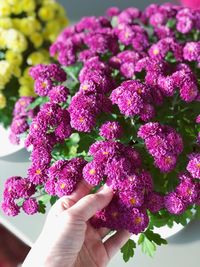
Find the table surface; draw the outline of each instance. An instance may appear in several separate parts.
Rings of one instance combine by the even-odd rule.
[[[134,259],[130,260],[129,263],[125,264],[122,259],[120,252],[113,258],[109,265],[110,266],[120,267],[124,266],[141,267],[169,267],[170,265],[174,267],[195,267],[199,266],[199,259],[198,259],[200,247],[200,221],[195,221],[191,223],[183,230],[174,236],[168,239],[168,245],[166,246],[159,247],[154,258],[150,258],[142,253],[139,247],[136,249]],[[21,214],[17,217],[13,218],[5,216],[0,210],[0,221],[17,234],[22,239],[29,244],[34,243],[41,230],[46,216],[40,214],[32,216],[28,216],[24,214]],[[24,149],[7,157],[0,158],[0,202],[2,198],[3,185],[6,179],[11,176],[16,175],[26,176],[27,169],[30,163],[28,162],[29,154]]]

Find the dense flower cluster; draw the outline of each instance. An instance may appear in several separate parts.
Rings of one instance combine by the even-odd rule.
[[[97,57],[93,57],[85,62],[83,67],[79,74],[80,86],[80,90],[74,95],[72,99],[68,110],[70,114],[71,120],[71,124],[74,129],[85,132],[90,132],[96,123],[96,118],[99,113],[103,112],[107,112],[111,111],[111,103],[106,95],[114,86],[114,82],[111,76],[111,69]]]
[[[28,123],[28,119],[31,119],[36,115],[37,111],[36,109],[28,109],[29,105],[34,101],[34,98],[32,97],[21,97],[15,104],[14,110],[13,113],[13,118],[12,123],[10,127],[10,136],[9,136],[11,143],[15,144],[19,144],[20,140],[19,136],[25,132],[29,127]]]
[[[13,98],[17,101],[18,96],[34,96],[33,82],[28,73],[30,67],[40,63],[50,63],[50,58],[48,52],[48,48],[68,22],[65,15],[65,12],[61,5],[51,0],[41,0],[43,1],[30,0],[14,1],[2,0],[0,4],[0,51],[1,55],[0,66],[0,106],[2,117],[7,116],[4,107],[14,105]],[[0,118],[0,121],[7,124],[4,120]],[[9,121],[11,118],[11,111],[9,115]],[[12,106],[8,108],[12,111]],[[11,92],[11,87],[13,88]]]
[[[11,216],[15,216],[19,213],[20,209],[20,208],[15,201],[22,198],[25,199],[25,204],[26,202],[28,203],[23,206],[24,211],[28,214],[30,214],[30,209],[32,214],[38,211],[38,206],[36,202],[34,203],[35,210],[31,209],[31,205],[33,206],[29,199],[35,192],[36,190],[35,186],[27,179],[24,179],[20,177],[16,176],[15,176],[8,179],[5,184],[5,188],[3,196],[4,200],[2,204],[2,208],[6,214]]]
[[[48,178],[49,178],[45,185],[45,189],[47,193],[61,197],[65,195],[69,195],[75,190],[78,183],[79,182],[83,179],[82,172],[83,168],[87,162],[84,159],[80,158],[75,158],[71,160],[60,160],[56,162],[49,168],[48,173]]]
[[[188,173],[182,173],[184,174],[180,174],[179,178],[180,182],[175,191],[171,192],[165,196],[164,200],[165,206],[168,211],[173,214],[179,214],[183,213],[186,209],[188,205],[194,204],[198,204],[199,194],[199,184],[195,182],[192,176]]]
[[[147,227],[149,222],[146,208],[149,208],[152,212],[156,212],[164,207],[163,197],[153,191],[153,184],[151,176],[148,172],[142,169],[142,162],[139,153],[133,148],[124,146],[122,143],[111,141],[98,141],[91,146],[89,152],[93,156],[93,160],[87,164],[83,169],[83,177],[85,181],[94,186],[97,185],[103,181],[115,191],[115,196],[109,205],[103,210],[97,213],[92,222],[95,227],[100,226],[107,227],[113,229],[126,229],[135,234],[142,232]],[[151,204],[155,202],[155,206]]]
[[[168,126],[163,126],[156,122],[154,123],[150,122],[140,127],[138,134],[138,136],[144,139],[146,147],[149,153],[153,156],[155,161],[155,165],[163,172],[168,172],[172,170],[173,170],[176,165],[177,159],[183,150],[183,142],[181,136],[172,128]]]
[[[159,221],[163,213],[173,222],[174,217],[169,214],[180,214],[187,210],[200,204],[200,188],[199,184],[200,174],[199,127],[200,117],[199,103],[200,99],[199,88],[200,49],[198,37],[200,26],[200,11],[195,11],[170,4],[159,5],[151,4],[143,13],[136,8],[128,8],[122,11],[117,8],[108,9],[104,17],[86,17],[76,24],[64,30],[50,49],[50,54],[57,57],[59,64],[39,65],[30,69],[30,74],[35,81],[35,91],[44,101],[38,113],[32,120],[26,142],[26,146],[32,148],[31,157],[32,164],[29,169],[27,181],[52,197],[58,197],[71,194],[82,179],[97,189],[105,183],[112,188],[115,194],[110,204],[95,215],[91,222],[96,227],[104,226],[114,230],[126,229],[135,234],[145,231],[153,215]],[[20,206],[29,214],[35,213],[37,192],[25,198],[25,202]],[[5,212],[15,215],[20,211],[14,209],[15,201],[10,201],[5,192],[3,205]]]

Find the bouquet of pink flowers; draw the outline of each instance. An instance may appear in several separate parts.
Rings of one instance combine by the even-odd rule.
[[[171,228],[175,222],[185,225],[200,212],[200,148],[200,125],[200,93],[199,89],[200,75],[200,12],[169,4],[160,5],[152,4],[144,12],[132,7],[122,11],[117,8],[110,8],[103,17],[85,17],[74,26],[66,28],[50,49],[50,54],[57,57],[58,64],[32,66],[30,74],[35,81],[35,91],[40,97],[34,102],[21,100],[24,105],[16,104],[15,113],[24,114],[28,119],[29,128],[25,144],[31,149],[31,165],[28,171],[27,178],[11,177],[6,182],[2,207],[6,214],[16,216],[22,208],[28,215],[45,211],[45,206],[48,202],[52,204],[60,197],[71,194],[82,180],[93,186],[95,191],[105,182],[116,193],[110,204],[95,215],[91,222],[94,227],[107,227],[113,230],[126,229],[134,234],[140,234],[138,244],[142,246],[142,250],[151,256],[156,249],[156,245],[166,244],[165,240],[153,232],[154,228],[167,225]],[[126,261],[134,255],[135,242],[130,240],[122,249],[124,260]]]

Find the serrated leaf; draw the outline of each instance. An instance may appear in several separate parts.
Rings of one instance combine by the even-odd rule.
[[[136,246],[135,242],[131,239],[129,239],[125,245],[121,248],[121,252],[123,255],[123,260],[126,262],[128,262],[130,258],[134,256],[134,250],[136,247]]]
[[[138,241],[138,245],[140,245],[144,240],[144,236],[145,238],[144,234],[140,234]]]
[[[145,235],[149,240],[154,242],[156,244],[160,246],[160,245],[165,244],[165,245],[167,244],[167,240],[163,239],[158,233],[154,233],[154,232],[148,229],[149,230],[145,231]]]
[[[146,237],[144,233],[143,232],[140,236],[138,243],[140,246],[141,244],[142,252],[150,256],[151,257],[153,257],[155,253],[156,249],[156,245]]]
[[[145,233],[140,234],[139,240],[138,241],[138,245],[141,245],[142,251],[144,253],[150,256],[151,257],[153,257],[155,253],[156,249],[156,244],[158,245],[167,244],[167,241],[164,239],[158,234],[153,232],[153,231],[149,229],[144,232]]]

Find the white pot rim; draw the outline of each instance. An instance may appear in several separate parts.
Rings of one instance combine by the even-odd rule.
[[[10,142],[9,138],[10,132],[10,128],[5,129],[0,123],[0,158],[3,157],[10,155],[24,148],[24,144],[21,142],[19,145],[15,145]]]

